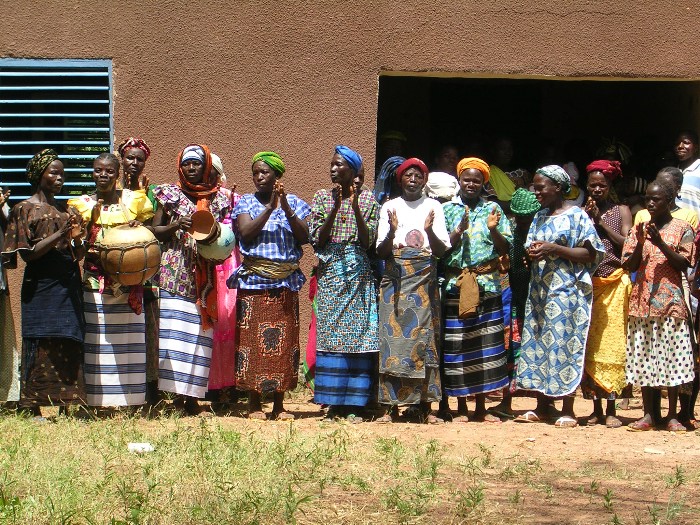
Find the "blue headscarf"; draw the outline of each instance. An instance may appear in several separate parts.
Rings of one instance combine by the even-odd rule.
[[[350,148],[346,146],[342,145],[337,145],[335,148],[335,153],[341,155],[348,163],[353,170],[357,173],[362,166],[362,157],[356,152]]]
[[[374,197],[380,205],[391,196],[392,188],[396,183],[396,171],[398,168],[406,159],[400,156],[391,156],[382,165],[373,190]]]

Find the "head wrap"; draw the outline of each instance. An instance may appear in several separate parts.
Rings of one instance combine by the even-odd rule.
[[[406,136],[402,132],[395,130],[389,130],[381,134],[379,138],[380,142],[388,140],[396,140],[402,142],[406,142],[407,140]]]
[[[151,150],[147,144],[141,138],[135,137],[129,137],[121,142],[117,148],[117,151],[120,157],[124,157],[124,152],[126,149],[135,148],[142,150],[145,154],[146,160],[150,157]]]
[[[633,177],[633,194],[645,195],[648,183],[645,179],[638,177]]]
[[[589,173],[595,171],[600,171],[607,179],[614,180],[617,178],[622,176],[621,166],[619,161],[601,160],[597,160],[590,163],[586,168],[586,172]]]
[[[538,211],[541,207],[541,205],[537,200],[534,193],[523,188],[518,188],[513,194],[510,203],[510,208],[514,215],[524,216],[531,215]]]
[[[392,185],[395,185],[395,173],[399,166],[404,162],[405,158],[400,156],[391,156],[382,165],[379,173],[377,177],[373,191],[374,196],[378,203],[381,204],[391,196],[392,190]]]
[[[199,199],[208,197],[218,191],[218,183],[216,174],[212,175],[212,157],[209,148],[205,145],[198,145],[189,145],[182,150],[178,157],[178,164],[179,184],[183,192]],[[182,168],[183,163],[191,160],[199,160],[203,165],[203,174],[202,179],[199,183],[195,184],[190,183],[187,179]]]
[[[428,197],[448,201],[452,199],[457,193],[459,189],[459,182],[453,175],[443,172],[430,172],[428,175],[428,180],[424,188],[424,192]]]
[[[226,176],[221,158],[217,155],[211,152],[212,164],[212,168],[217,172],[219,183],[222,185],[224,185],[226,181]]]
[[[406,170],[411,167],[415,167],[419,169],[424,176],[428,174],[429,171],[426,165],[423,161],[415,157],[406,159],[396,170],[396,178],[399,182],[401,177]]]
[[[623,164],[627,165],[632,157],[632,150],[627,145],[613,137],[612,138],[604,137],[601,144],[596,153],[599,157],[606,157],[619,160]]]
[[[52,149],[44,149],[32,157],[29,162],[26,169],[27,174],[27,178],[30,183],[33,183],[39,180],[46,169],[52,162],[59,159],[58,153]]]
[[[254,164],[258,161],[262,161],[275,171],[281,176],[285,171],[285,166],[281,157],[277,153],[270,151],[263,151],[255,154],[252,159],[252,164]]]
[[[545,176],[561,186],[562,193],[567,194],[571,189],[571,179],[565,170],[561,167],[557,165],[549,165],[538,169],[535,173]]]
[[[337,145],[335,148],[335,153],[343,157],[348,163],[353,170],[357,173],[360,169],[362,165],[362,158],[359,153],[346,146],[342,145]]]
[[[457,175],[460,176],[462,172],[468,169],[476,169],[482,173],[484,178],[484,183],[488,182],[490,175],[490,169],[488,164],[484,161],[478,158],[474,157],[468,157],[460,160],[457,166]]]

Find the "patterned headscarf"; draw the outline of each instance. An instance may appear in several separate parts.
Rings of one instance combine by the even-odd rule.
[[[565,194],[569,193],[571,189],[571,179],[565,170],[561,167],[557,165],[549,165],[538,169],[535,173],[545,176],[561,186],[562,193]]]
[[[426,177],[429,171],[425,163],[420,159],[416,157],[407,159],[397,168],[396,173],[396,177],[397,181],[400,181],[401,177],[405,171],[411,167],[418,168],[421,173]]]
[[[27,173],[27,178],[30,183],[35,183],[40,179],[43,173],[50,164],[56,160],[60,160],[58,154],[54,149],[44,149],[32,157],[27,165],[26,171]]]
[[[490,169],[488,164],[484,161],[478,158],[474,157],[468,157],[460,160],[457,166],[457,173],[458,177],[465,171],[468,169],[476,169],[482,173],[484,178],[484,183],[488,182],[490,175]]]
[[[538,211],[541,207],[541,205],[537,200],[534,193],[522,188],[518,188],[513,194],[510,203],[510,208],[513,214],[521,216],[526,216],[531,215]]]
[[[151,151],[148,145],[141,138],[135,137],[129,137],[121,142],[117,148],[117,151],[120,157],[124,158],[124,152],[126,149],[135,148],[142,150],[145,154],[146,161],[150,157]]]
[[[391,156],[382,165],[373,190],[374,197],[380,205],[392,195],[392,185],[395,184],[395,177],[396,171],[400,165],[404,162],[405,158],[400,156]]]
[[[218,183],[216,174],[212,175],[212,158],[209,148],[205,145],[201,145],[193,144],[186,147],[181,151],[178,157],[178,167],[179,183],[182,190],[189,195],[199,198],[204,198],[210,196],[218,191]],[[201,182],[197,184],[190,183],[187,179],[182,168],[183,163],[190,160],[199,160],[203,165],[203,176]]]
[[[347,161],[350,166],[356,173],[359,172],[363,162],[360,154],[348,147],[343,145],[337,145],[335,148],[335,153],[343,157]]]
[[[275,152],[269,151],[263,151],[255,154],[252,159],[251,165],[252,165],[259,161],[262,161],[279,174],[280,178],[284,174],[285,170],[285,166],[283,161],[279,154]]]
[[[599,171],[609,180],[614,180],[622,175],[621,165],[619,161],[601,160],[597,160],[590,163],[586,168],[586,172],[589,173],[595,171]]]
[[[221,186],[224,186],[226,182],[226,176],[221,158],[217,155],[215,153],[211,153],[212,161],[212,168],[217,172],[218,180]]]

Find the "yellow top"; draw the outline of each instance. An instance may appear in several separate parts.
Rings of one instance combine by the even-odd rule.
[[[104,228],[108,228],[128,223],[133,220],[137,220],[141,222],[145,222],[152,218],[154,214],[153,207],[144,190],[140,190],[132,191],[124,188],[121,192],[120,203],[103,206],[97,223]],[[91,213],[96,203],[94,196],[82,195],[81,197],[73,198],[68,201],[68,205],[74,207],[81,215],[86,222],[90,220]]]
[[[697,231],[699,222],[697,214],[694,210],[680,207],[671,212],[672,217],[686,222],[690,224],[695,232]],[[634,216],[634,225],[644,222],[650,221],[651,217],[647,209],[642,209]]]

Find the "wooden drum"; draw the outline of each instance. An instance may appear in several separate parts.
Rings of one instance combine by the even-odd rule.
[[[104,236],[99,236],[96,245],[99,250],[101,263],[105,271],[111,276],[114,281],[126,286],[142,284],[159,270],[161,259],[161,250],[157,240],[150,230],[142,226],[133,227],[122,225],[105,230]]]

